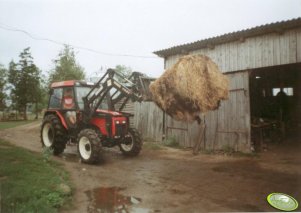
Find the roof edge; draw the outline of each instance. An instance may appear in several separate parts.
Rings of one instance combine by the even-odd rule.
[[[242,30],[224,34],[214,37],[212,37],[185,44],[179,45],[164,49],[153,52],[155,54],[160,57],[166,57],[177,54],[182,54],[183,52],[192,51],[198,49],[209,47],[209,48],[213,46],[237,40],[256,36],[268,33],[283,33],[283,31],[297,27],[301,27],[301,17],[288,20],[279,22],[275,22],[254,27]]]

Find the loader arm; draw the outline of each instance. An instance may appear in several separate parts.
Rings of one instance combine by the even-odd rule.
[[[118,111],[122,111],[122,110],[125,105],[130,99],[134,102],[149,101],[151,100],[151,95],[148,88],[151,81],[156,80],[153,78],[149,78],[139,72],[135,72],[128,78],[112,69],[108,69],[106,73],[102,77],[91,89],[87,95],[83,98],[84,104],[84,109],[83,118],[84,122],[89,123],[89,122],[100,105],[105,99],[108,100],[109,109],[115,112],[115,107],[116,103],[122,101],[122,103]]]

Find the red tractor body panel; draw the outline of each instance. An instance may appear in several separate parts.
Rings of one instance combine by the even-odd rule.
[[[98,112],[112,115],[113,116],[122,116],[122,114],[118,112],[114,111],[106,110],[99,109],[95,111]]]
[[[60,111],[56,110],[47,110],[44,116],[44,117],[48,114],[53,113],[54,114],[55,113],[59,118],[63,126],[67,129],[68,129],[68,127],[63,115],[62,115]]]
[[[99,131],[100,129],[101,134],[107,136],[108,134],[106,127],[106,122],[105,118],[92,118],[91,123],[92,124],[97,127],[98,127]]]
[[[121,113],[107,110],[97,110],[98,114],[99,113],[109,114],[112,115],[110,123],[112,124],[111,127],[111,136],[114,137],[119,134],[121,133],[119,132],[117,132],[116,126],[118,126],[122,127],[123,124],[123,128],[122,131],[127,130],[124,128],[126,125],[130,125],[128,124],[128,120],[124,115],[123,117]],[[107,131],[106,124],[108,123],[106,119],[107,118],[102,118],[94,117],[93,119],[92,117],[91,123],[99,129],[102,135],[109,136],[109,132]]]
[[[74,86],[76,82],[75,80],[71,80],[67,81],[55,82],[51,84],[51,88],[64,87]]]
[[[128,123],[128,119],[120,114],[122,113],[106,110],[97,110],[97,113],[108,114],[109,114],[113,117],[110,118],[112,119],[110,123],[112,123],[111,128],[111,137],[115,137],[117,134],[116,125],[125,127],[125,126],[129,125]],[[108,122],[105,118],[93,117],[90,123],[98,128],[102,135],[107,136],[109,136],[110,135],[106,127],[106,125]],[[50,113],[56,114],[59,118],[62,124],[67,131],[68,127],[68,126],[63,115],[62,114],[59,110],[47,110],[47,113],[44,115],[46,115]],[[123,128],[123,131],[125,131],[128,129]]]

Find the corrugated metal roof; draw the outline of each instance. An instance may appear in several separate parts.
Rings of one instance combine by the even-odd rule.
[[[176,46],[169,48],[153,52],[155,54],[161,57],[166,57],[172,55],[184,53],[190,51],[213,46],[219,44],[225,43],[237,40],[269,33],[274,33],[276,32],[281,33],[285,30],[297,27],[301,27],[301,16],[299,18],[278,22],[267,24],[243,30],[225,34],[218,36],[200,40],[194,42]]]

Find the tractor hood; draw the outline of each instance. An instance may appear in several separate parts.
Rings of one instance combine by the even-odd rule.
[[[122,116],[122,114],[118,112],[114,111],[106,110],[96,110],[97,113],[109,114],[113,116]]]

